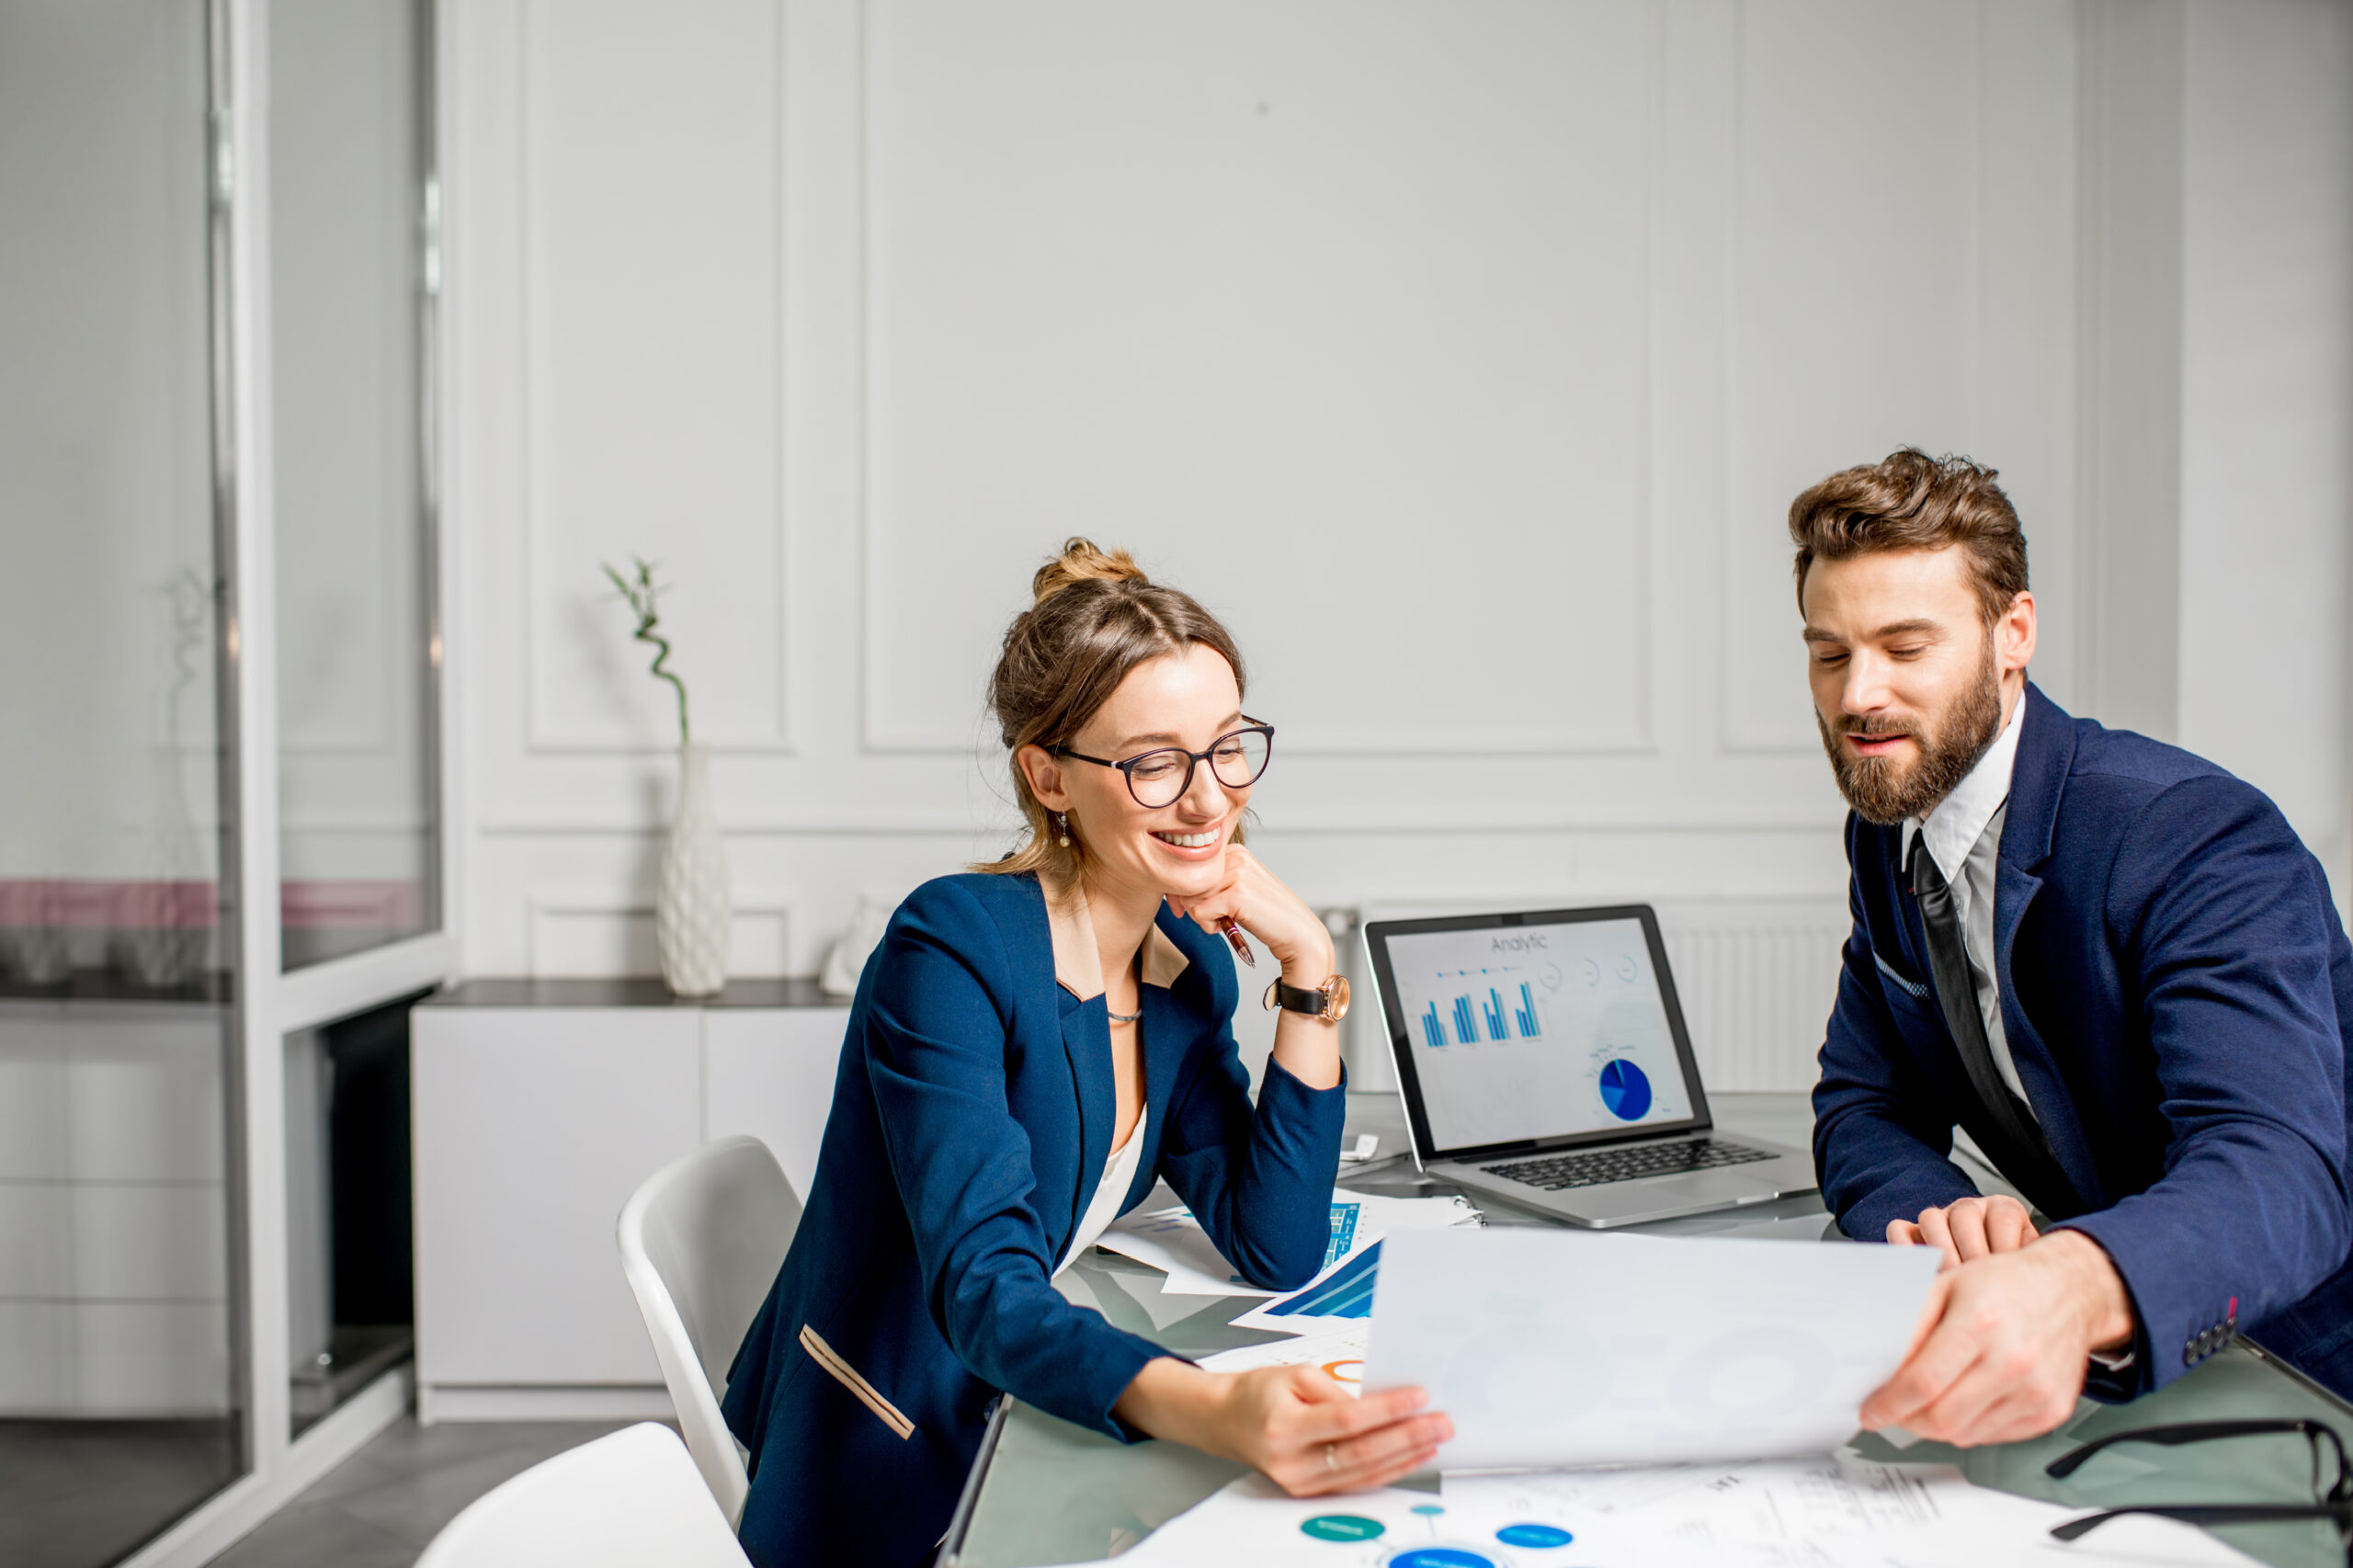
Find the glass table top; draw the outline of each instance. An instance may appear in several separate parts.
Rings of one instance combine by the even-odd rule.
[[[2130,1444],[2097,1456],[2063,1483],[2045,1476],[2042,1467],[2070,1448],[2114,1431],[2162,1424],[2257,1416],[2307,1415],[2326,1421],[2353,1439],[2353,1410],[2242,1340],[2161,1391],[2125,1407],[2082,1403],[2074,1420],[2043,1439],[1966,1451],[1923,1441],[1900,1451],[1873,1434],[1860,1434],[1855,1449],[1866,1459],[1956,1464],[1976,1484],[2088,1509],[2161,1501],[2311,1503],[2309,1449],[2298,1436],[2259,1437],[2167,1449]],[[941,1560],[962,1568],[1035,1568],[1115,1556],[1244,1471],[1243,1467],[1167,1441],[1123,1445],[1009,1400],[977,1465],[979,1483],[961,1531]],[[1056,1281],[1072,1301],[1098,1308],[1111,1323],[1193,1358],[1281,1337],[1228,1324],[1249,1302],[1244,1298],[1163,1297],[1161,1271],[1098,1250],[1077,1262]],[[1823,1239],[1829,1221],[1816,1195],[1639,1228],[1646,1232]],[[2280,1568],[2339,1568],[2346,1551],[2326,1523],[2224,1527],[2215,1532],[2243,1551]],[[1811,1114],[1803,1095],[1714,1096],[1719,1128],[1805,1146]],[[1455,1189],[1422,1180],[1408,1161],[1340,1169],[1339,1185],[1363,1192],[1424,1197]],[[1404,1146],[1392,1099],[1366,1096],[1348,1131],[1379,1132],[1385,1150]],[[1544,1222],[1483,1196],[1477,1199],[1492,1225]],[[1436,1490],[1435,1473],[1403,1483]],[[1153,1201],[1176,1202],[1163,1188]]]

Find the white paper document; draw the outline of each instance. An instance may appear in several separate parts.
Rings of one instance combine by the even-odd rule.
[[[1190,1210],[1182,1205],[1126,1215],[1101,1235],[1097,1245],[1166,1272],[1163,1290],[1169,1294],[1270,1298],[1281,1293],[1250,1286],[1222,1256]],[[1398,1199],[1334,1189],[1324,1266],[1327,1269],[1364,1250],[1393,1229],[1427,1228],[1477,1222],[1479,1212],[1462,1199]]]
[[[1457,1429],[1438,1458],[1448,1471],[1760,1458],[1830,1452],[1855,1432],[1859,1403],[1897,1369],[1910,1343],[1939,1258],[1933,1249],[1873,1246],[1802,1246],[1769,1241],[1627,1236],[1530,1228],[1396,1233],[1384,1242],[1371,1310],[1380,1328],[1367,1366],[1367,1389],[1420,1385]]]
[[[1986,1563],[2116,1564],[2245,1565],[2251,1561],[2202,1531],[2167,1520],[2121,1519],[2077,1543],[2060,1543],[2049,1530],[2083,1511],[1973,1485],[1953,1466],[1879,1463],[1844,1454],[1723,1466],[1665,1466],[1446,1477],[1445,1501],[1480,1517],[1546,1517],[1571,1521],[1589,1544],[1614,1546],[1625,1560],[1833,1568],[1982,1568]]]
[[[1307,1365],[1318,1368],[1330,1379],[1352,1395],[1361,1392],[1370,1325],[1358,1325],[1353,1329],[1283,1339],[1266,1344],[1230,1350],[1203,1358],[1199,1363],[1204,1369],[1221,1372],[1241,1371],[1269,1366]]]
[[[1574,1531],[1539,1518],[1518,1519],[1461,1505],[1431,1493],[1393,1488],[1304,1498],[1289,1497],[1266,1478],[1254,1474],[1233,1483],[1195,1507],[1163,1525],[1117,1561],[1139,1568],[1536,1568],[1539,1563],[1584,1568],[1588,1559],[1564,1556],[1563,1550],[1578,1540]]]
[[[1616,1563],[1657,1568],[2111,1568],[2126,1562],[2183,1568],[2245,1568],[2251,1561],[2195,1528],[2164,1520],[2121,1519],[2075,1544],[2056,1542],[2049,1529],[2079,1511],[1972,1486],[1950,1467],[1877,1464],[1847,1455],[1723,1467],[1678,1466],[1446,1479],[1442,1494],[1395,1487],[1305,1499],[1287,1496],[1261,1475],[1238,1480],[1157,1529],[1117,1560],[1129,1568],[1582,1568]]]

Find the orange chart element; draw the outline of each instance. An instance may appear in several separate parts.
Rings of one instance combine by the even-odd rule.
[[[1332,1380],[1345,1384],[1360,1385],[1363,1380],[1364,1364],[1360,1358],[1345,1358],[1324,1363],[1322,1369]]]

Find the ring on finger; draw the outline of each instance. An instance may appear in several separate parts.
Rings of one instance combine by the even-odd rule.
[[[1337,1458],[1336,1442],[1327,1442],[1324,1446],[1324,1460],[1327,1471],[1336,1473],[1340,1467]]]

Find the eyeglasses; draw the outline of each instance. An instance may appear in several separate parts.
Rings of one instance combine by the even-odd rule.
[[[1248,726],[1218,737],[1206,751],[1195,753],[1181,747],[1158,748],[1119,762],[1086,756],[1061,744],[1048,748],[1050,755],[1113,768],[1123,774],[1133,800],[1150,810],[1172,805],[1188,791],[1198,766],[1206,761],[1218,782],[1229,789],[1247,788],[1262,775],[1270,758],[1274,727],[1252,721]]]
[[[2109,1520],[2127,1515],[2153,1515],[2200,1526],[2315,1520],[2332,1521],[2347,1549],[2347,1568],[2353,1568],[2353,1471],[2348,1471],[2345,1446],[2339,1435],[2325,1423],[2304,1418],[2271,1418],[2180,1424],[2119,1431],[2071,1450],[2046,1467],[2046,1475],[2063,1480],[2098,1451],[2119,1443],[2136,1442],[2169,1446],[2255,1435],[2296,1434],[2305,1437],[2312,1448],[2312,1483],[2316,1501],[2310,1505],[2254,1503],[2136,1505],[2105,1510],[2053,1527],[2052,1535],[2062,1541],[2074,1541]],[[2323,1443],[2334,1459],[2334,1481],[2323,1487]]]

